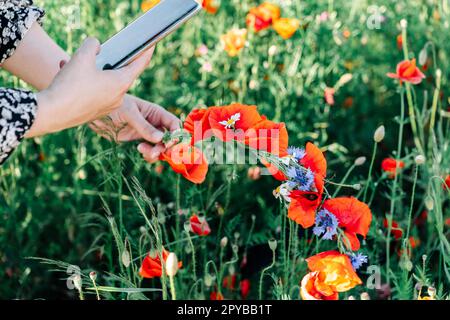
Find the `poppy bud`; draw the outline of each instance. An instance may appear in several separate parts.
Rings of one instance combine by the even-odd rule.
[[[361,300],[370,300],[370,296],[369,295],[367,292],[362,292],[360,296]]]
[[[442,76],[442,72],[441,69],[437,69],[436,72],[436,77],[438,82],[439,82]]]
[[[96,281],[97,275],[95,271],[93,271],[89,273],[89,276],[92,281]]]
[[[228,239],[227,237],[223,237],[220,242],[220,246],[223,248],[224,248],[226,247],[228,243]]]
[[[363,157],[359,157],[355,160],[354,165],[357,166],[362,166],[366,161],[366,157],[362,156]]]
[[[424,164],[426,160],[424,156],[423,155],[419,155],[415,157],[415,161],[416,165],[420,166],[420,165]]]
[[[271,250],[274,251],[277,249],[277,240],[273,238],[269,240],[268,243]]]
[[[122,253],[121,258],[122,264],[126,267],[124,268],[128,268],[131,262],[130,255],[128,251],[129,250],[124,249]]]
[[[355,300],[355,297],[351,295],[352,296],[349,296],[347,300]]]
[[[407,27],[407,21],[406,19],[402,19],[400,22],[400,25],[402,29],[406,29]]]
[[[171,252],[168,256],[166,262],[166,272],[169,277],[174,277],[176,274],[178,270],[178,261],[177,257],[175,253]]]
[[[420,51],[419,56],[419,63],[422,67],[423,66],[426,64],[428,57],[426,47],[425,47]]]
[[[385,128],[382,124],[381,126],[377,128],[374,134],[374,141],[377,143],[379,143],[384,139],[385,135]]]
[[[269,48],[268,53],[269,56],[274,56],[277,52],[277,47],[274,45],[273,45]]]
[[[428,211],[432,211],[434,207],[434,202],[431,196],[429,194],[425,199],[425,205]]]
[[[146,234],[147,231],[145,227],[143,226],[142,225],[139,229],[142,234]]]
[[[186,221],[185,220],[184,227],[185,232],[189,233],[191,230],[191,223],[188,219],[188,221]]]
[[[353,187],[353,189],[358,191],[361,190],[362,187],[361,184],[355,184],[351,187]]]
[[[208,273],[205,275],[204,282],[207,287],[211,287],[214,280],[214,277],[212,276]]]
[[[79,291],[83,290],[82,289],[82,281],[80,275],[76,274],[72,277],[72,280],[75,288]]]

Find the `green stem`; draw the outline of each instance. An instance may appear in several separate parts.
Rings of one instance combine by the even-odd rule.
[[[377,148],[378,144],[379,143],[375,142],[372,154],[371,162],[370,166],[366,183],[364,192],[363,201],[364,202],[366,202],[367,194],[369,186],[371,182],[371,180],[372,172],[376,156]]]
[[[276,253],[275,255],[276,250],[272,250],[273,255],[272,259],[272,263],[269,266],[262,270],[259,283],[259,299],[262,300],[262,294],[263,282],[264,274],[269,270],[275,265],[276,257]]]
[[[419,166],[416,166],[414,180],[413,185],[411,198],[410,205],[409,213],[408,218],[408,223],[406,235],[406,241],[408,241],[410,232],[412,216],[413,208],[414,203],[415,193],[417,182],[418,176]]]
[[[169,276],[170,284],[171,293],[172,297],[172,300],[177,300],[176,295],[176,291],[175,287],[174,278],[173,276]]]

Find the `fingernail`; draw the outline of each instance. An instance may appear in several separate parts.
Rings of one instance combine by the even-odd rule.
[[[138,152],[143,153],[144,151],[144,145],[143,144],[139,144],[137,148]]]
[[[155,142],[159,142],[162,141],[162,140],[164,136],[164,134],[160,131],[158,131],[154,133],[153,136],[155,140]]]

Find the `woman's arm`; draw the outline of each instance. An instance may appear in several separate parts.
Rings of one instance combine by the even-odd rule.
[[[67,61],[71,58],[66,52],[53,41],[38,23],[34,23],[25,35],[20,45],[16,49],[13,55],[3,63],[2,67],[23,80],[37,89],[42,90],[48,87],[60,69],[60,61]]]

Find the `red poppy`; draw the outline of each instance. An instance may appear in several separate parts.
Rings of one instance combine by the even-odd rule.
[[[287,155],[288,141],[288,133],[286,127],[284,123],[276,123],[269,120],[262,120],[254,125],[253,127],[246,131],[245,139],[245,143],[254,149],[259,150],[265,151],[276,155],[282,157]]]
[[[314,190],[308,191],[303,191],[295,190],[290,193],[291,203],[288,210],[288,217],[293,220],[304,228],[308,228],[314,225],[316,211],[322,201],[322,197],[324,186],[324,179],[326,175],[327,163],[325,158],[321,150],[311,143],[307,143],[305,150],[305,156],[300,160],[300,164],[305,168],[310,169],[314,174]]]
[[[246,23],[248,27],[252,27],[257,32],[269,28],[275,20],[279,18],[281,14],[279,6],[266,2],[256,7],[252,8],[246,18]]]
[[[347,238],[344,241],[347,247],[355,251],[360,249],[360,243],[357,237],[358,234],[366,238],[372,219],[372,214],[370,208],[364,203],[352,197],[344,197],[342,198],[338,198],[326,200],[324,203],[323,208],[334,214],[339,223],[339,227],[343,229],[344,233]]]
[[[210,296],[210,300],[224,300],[224,298],[222,294],[220,293],[215,292],[211,292]]]
[[[182,144],[178,144],[168,150],[160,155],[160,160],[168,162],[169,164],[175,172],[181,174],[188,180],[196,184],[200,184],[205,180],[208,170],[208,164],[205,157],[201,151],[195,147],[188,145]]]
[[[398,222],[394,220],[392,220],[391,227],[391,233],[394,237],[397,240],[401,238],[403,234],[403,231],[399,226]],[[389,221],[386,217],[383,221],[383,225],[385,228],[389,228]]]
[[[250,291],[250,281],[249,279],[245,279],[241,281],[240,282],[240,290],[242,299],[246,299]]]
[[[420,226],[420,225],[424,225],[427,221],[428,216],[428,212],[425,210],[423,210],[419,216],[414,220],[415,225]]]
[[[209,117],[208,117],[210,126],[214,133],[214,135],[223,141],[227,142],[233,140],[237,140],[243,142],[245,141],[245,135],[248,130],[264,119],[258,112],[256,106],[252,105],[252,106],[235,103],[228,106],[210,108]]]
[[[383,160],[381,166],[382,166],[382,170],[388,173],[388,177],[392,180],[395,176],[397,172],[397,166],[399,170],[405,167],[405,163],[402,161],[398,161],[397,163],[397,160],[393,158],[387,158]]]
[[[200,217],[195,214],[190,218],[190,223],[191,231],[196,234],[200,236],[206,236],[210,234],[211,230],[208,223],[204,217]]]
[[[211,108],[207,109],[195,109],[191,111],[185,120],[184,124],[184,128],[187,132],[191,134],[192,138],[192,145],[199,141],[207,139],[212,136],[211,128],[209,124],[209,113]]]
[[[443,185],[444,190],[450,190],[450,174],[448,175],[447,175],[445,179],[445,183]]]
[[[425,76],[416,65],[416,59],[410,60],[405,60],[399,63],[397,67],[396,73],[388,73],[387,76],[391,78],[399,79],[401,84],[404,80],[404,82],[408,82],[415,85],[421,83]]]
[[[146,256],[142,262],[141,269],[140,267],[139,274],[144,278],[153,278],[162,276],[162,266],[159,253],[155,251],[150,253]],[[166,261],[170,252],[164,249],[163,250],[162,255],[164,263]],[[182,262],[178,262],[178,268],[182,268]]]
[[[224,278],[222,282],[222,287],[229,290],[234,290],[235,288],[237,278],[236,274],[232,274],[225,277]]]
[[[396,39],[397,43],[397,46],[399,50],[401,50],[403,46],[403,39],[402,34],[399,34]]]

